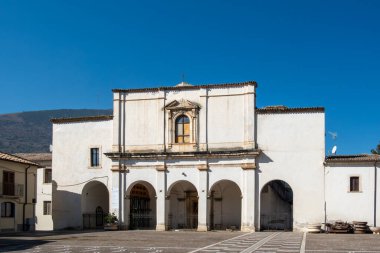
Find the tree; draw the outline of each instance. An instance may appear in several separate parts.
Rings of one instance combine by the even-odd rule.
[[[371,150],[371,153],[374,154],[380,155],[380,143],[379,143],[376,148]]]

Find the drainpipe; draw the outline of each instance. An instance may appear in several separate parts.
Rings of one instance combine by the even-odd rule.
[[[326,231],[327,215],[327,211],[326,194],[326,162],[323,162],[324,170],[323,184],[324,203],[324,219],[325,231]]]
[[[25,168],[25,193],[23,207],[23,231],[26,231],[26,226],[25,215],[25,211],[28,200],[28,184],[27,175],[28,169],[32,166],[27,166],[29,167]]]
[[[164,124],[163,131],[163,142],[164,146],[163,150],[165,154],[166,152],[166,92],[167,91],[163,90],[164,94],[163,103],[164,103],[163,110],[163,120]]]
[[[119,186],[119,218],[121,221],[122,213],[122,208],[121,204],[122,200],[122,191],[121,178],[122,180],[121,173],[121,156],[122,158],[121,151],[122,153],[121,144],[121,126],[122,128],[121,121],[121,107],[122,109],[121,102],[121,92],[119,92],[119,100],[118,108],[119,106],[118,119],[118,151],[119,155],[118,166]]]
[[[374,164],[374,227],[376,227],[376,219],[377,203],[377,164],[378,160],[376,160]]]

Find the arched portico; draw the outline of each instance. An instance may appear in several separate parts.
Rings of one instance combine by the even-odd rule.
[[[169,193],[167,197],[169,201],[168,228],[171,229],[196,229],[198,225],[198,195],[196,187],[188,181],[179,181],[174,183],[169,188],[168,193]]]
[[[289,184],[284,181],[280,180],[272,180],[263,186],[260,195],[260,230],[281,230],[292,231],[293,227],[293,192]]]
[[[209,203],[209,222],[211,230],[224,230],[228,228],[239,229],[241,228],[241,198],[242,194],[240,188],[236,183],[229,180],[222,180],[215,183],[211,188],[208,195]]]
[[[126,201],[126,205],[125,210],[128,210],[129,214],[128,221],[130,229],[151,229],[155,228],[156,222],[156,192],[154,188],[150,183],[143,181],[139,181],[134,183],[129,187],[127,191],[128,201]]]
[[[81,202],[81,209],[83,220],[82,224],[84,229],[95,228],[99,228],[103,227],[104,223],[104,217],[109,211],[109,195],[107,187],[102,183],[98,181],[91,181],[86,184],[82,189]]]

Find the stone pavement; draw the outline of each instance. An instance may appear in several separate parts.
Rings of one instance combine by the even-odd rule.
[[[324,234],[308,234],[288,232],[267,232],[247,233],[222,231],[218,232],[194,232],[190,231],[170,232],[142,231],[93,231],[89,232],[75,231],[31,233],[0,235],[0,252],[39,253],[94,253],[117,252],[136,253],[140,252],[149,253],[173,253],[182,252],[195,253],[236,252],[246,253],[253,252],[280,252],[289,253],[294,252],[319,253],[323,252],[340,253],[380,253],[380,235],[346,235]]]

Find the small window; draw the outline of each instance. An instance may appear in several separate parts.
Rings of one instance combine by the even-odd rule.
[[[14,217],[15,215],[15,204],[11,202],[4,202],[2,203],[1,204],[1,217]]]
[[[44,172],[44,183],[51,183],[52,181],[52,169],[45,169]]]
[[[92,148],[90,149],[91,155],[91,167],[98,167],[99,165],[99,148]]]
[[[14,196],[15,194],[15,173],[13,172],[7,171],[3,171],[3,194],[5,195]]]
[[[350,177],[350,192],[358,192],[359,190],[359,177],[357,176],[353,176],[355,177]]]
[[[190,141],[190,121],[188,117],[184,115],[181,115],[183,116],[179,116],[176,120],[175,129],[175,142],[178,143],[189,143]]]
[[[52,210],[51,205],[51,201],[44,201],[43,204],[43,215],[50,215],[52,214],[51,211]]]

